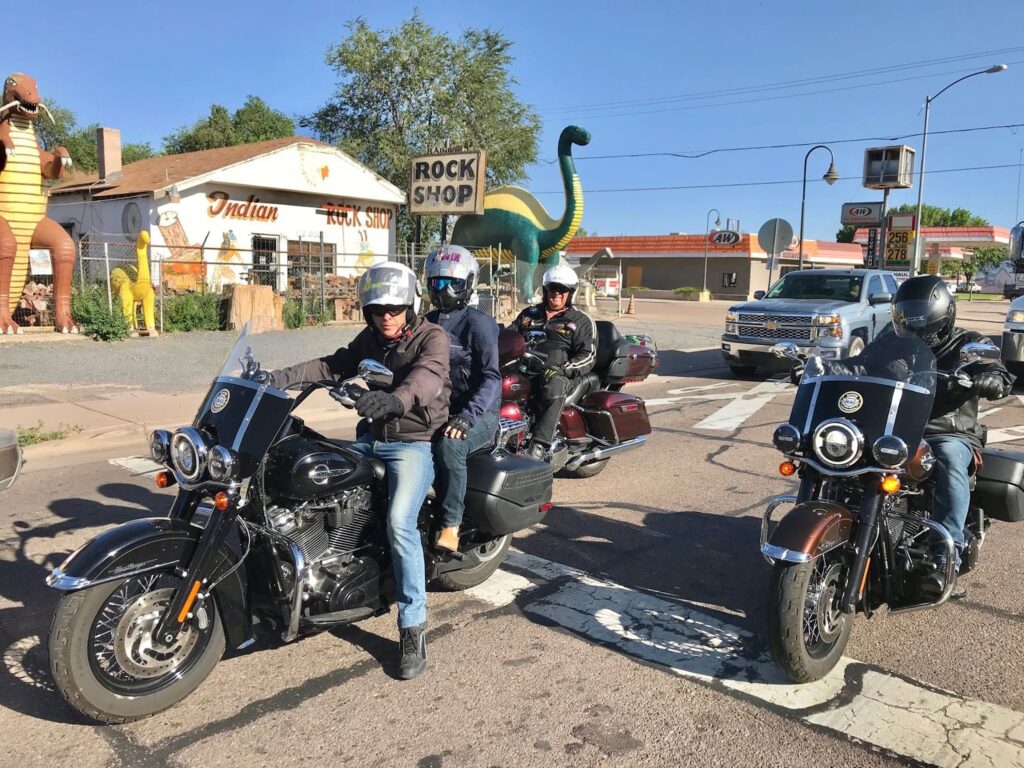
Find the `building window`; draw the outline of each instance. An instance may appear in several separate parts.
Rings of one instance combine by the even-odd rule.
[[[276,278],[277,274],[278,256],[277,252],[278,244],[278,239],[273,237],[254,235],[251,242],[253,264],[252,269],[251,284],[275,287],[277,282]]]
[[[737,286],[738,276],[738,272],[724,272],[722,275],[722,288],[732,288]]]

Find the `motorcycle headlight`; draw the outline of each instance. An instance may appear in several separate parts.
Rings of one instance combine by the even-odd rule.
[[[875,459],[879,464],[885,467],[896,467],[902,465],[906,460],[909,454],[908,447],[902,439],[894,435],[889,435],[878,438],[872,446],[872,452]]]
[[[201,476],[206,466],[208,455],[208,449],[201,435],[195,430],[191,428],[182,428],[175,433],[171,441],[171,457],[173,465],[185,479],[194,482]]]
[[[222,446],[217,445],[210,450],[208,461],[208,468],[210,476],[213,480],[220,482],[226,481],[232,479],[235,475],[237,467],[237,458],[233,451]]]
[[[858,428],[850,422],[844,419],[837,419],[824,422],[818,426],[813,435],[813,446],[815,454],[822,462],[831,467],[838,468],[849,467],[859,459],[863,452],[864,437]]]
[[[150,453],[152,460],[159,464],[164,465],[168,462],[170,456],[170,450],[171,434],[165,430],[157,430],[152,433],[150,441]]]
[[[785,423],[778,426],[774,432],[772,440],[775,447],[783,453],[792,453],[798,450],[800,446],[801,435],[799,430],[793,424]]]

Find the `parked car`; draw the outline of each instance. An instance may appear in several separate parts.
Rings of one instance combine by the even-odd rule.
[[[956,285],[956,292],[961,293],[978,293],[983,291],[983,289],[976,281],[970,281],[970,283],[965,282],[961,282]]]
[[[815,269],[789,272],[766,291],[755,292],[755,300],[731,306],[727,313],[724,334],[721,339],[722,352],[732,372],[738,376],[749,376],[760,366],[778,367],[781,363],[769,350],[779,341],[792,341],[803,354],[814,354],[833,359],[857,354],[883,330],[891,324],[891,303],[898,287],[894,275],[889,271],[858,269]]]

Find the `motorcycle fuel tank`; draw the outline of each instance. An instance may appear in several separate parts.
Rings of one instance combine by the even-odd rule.
[[[513,373],[503,377],[501,399],[506,402],[524,402],[530,397],[531,391],[531,385],[529,379],[525,376],[519,373]]]
[[[276,496],[292,499],[314,499],[329,496],[349,487],[370,483],[372,479],[372,470],[359,456],[349,453],[333,443],[312,440],[294,436],[283,441],[273,448],[268,457],[266,481],[267,488]]]

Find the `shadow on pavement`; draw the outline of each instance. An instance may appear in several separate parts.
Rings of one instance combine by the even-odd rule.
[[[3,665],[0,669],[0,705],[32,717],[66,723],[86,723],[65,703],[52,684],[46,647],[50,624],[60,594],[45,585],[45,577],[70,554],[71,549],[50,549],[62,535],[86,528],[104,528],[144,517],[166,515],[172,498],[131,483],[109,483],[96,489],[106,501],[77,498],[58,499],[49,503],[49,509],[56,521],[34,527],[17,518],[10,523],[17,541],[0,549],[0,598],[19,605],[0,609],[0,640],[3,646]]]

